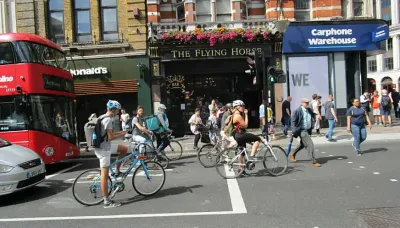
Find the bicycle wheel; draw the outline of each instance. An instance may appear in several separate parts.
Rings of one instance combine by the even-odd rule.
[[[156,162],[160,163],[163,168],[166,169],[168,167],[169,163],[169,159],[164,154],[160,153],[159,153],[155,155],[153,160]]]
[[[207,168],[214,167],[216,164],[216,159],[220,151],[219,151],[218,147],[215,146],[211,144],[207,144],[203,146],[202,146],[200,150],[198,151],[197,155],[199,162],[203,167]]]
[[[172,161],[173,160],[177,160],[181,158],[183,151],[183,149],[181,145],[178,141],[171,140],[170,143],[170,145],[165,148],[164,151],[165,155],[168,159]]]
[[[265,152],[263,164],[268,173],[273,176],[277,176],[281,175],[286,172],[288,165],[288,158],[287,158],[285,150],[281,147],[276,145],[272,145],[270,150],[270,148],[269,147],[265,147]],[[267,164],[270,160],[271,162],[272,163],[268,164]]]
[[[144,167],[141,165],[135,170],[132,179],[132,184],[135,191],[140,195],[146,196],[150,196],[156,194],[163,186],[165,182],[165,171],[159,162],[149,161],[144,163],[149,177],[147,177]],[[151,189],[147,187],[152,184],[155,184],[155,188]]]
[[[243,160],[242,164],[239,163],[239,160],[241,157],[236,158],[236,153],[237,149],[235,148],[228,148],[228,149],[221,151],[218,155],[216,159],[216,164],[215,164],[217,171],[219,175],[226,179],[232,179],[237,177],[241,175],[243,172],[245,168],[244,158],[242,158]]]
[[[73,184],[72,188],[72,192],[75,199],[80,203],[84,205],[91,206],[99,204],[103,201],[103,196],[101,190],[100,184],[101,176],[101,171],[98,169],[92,169],[83,172],[76,178]],[[109,194],[111,193],[112,187],[112,181],[110,177],[108,177],[109,189]]]

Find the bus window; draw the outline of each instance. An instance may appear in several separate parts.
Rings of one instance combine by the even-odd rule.
[[[15,47],[17,55],[18,62],[25,63],[40,63],[40,61],[35,53],[34,48],[33,50],[29,42],[19,41],[20,42],[15,42]]]
[[[58,64],[58,68],[59,67],[65,70],[68,70],[68,64],[65,54],[59,51],[55,50],[54,53],[56,60]]]
[[[12,96],[9,96],[5,97],[1,97],[0,100],[0,130],[1,132],[5,131],[26,130],[27,130],[28,120],[25,108],[26,107],[22,104],[16,104],[14,101],[14,97]]]
[[[0,65],[11,64],[15,63],[14,62],[14,60],[12,48],[10,43],[0,43]]]

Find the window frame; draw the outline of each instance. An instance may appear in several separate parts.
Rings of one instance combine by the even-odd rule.
[[[90,0],[88,0],[89,2],[89,8],[77,8],[76,6],[76,2],[82,0],[74,0],[73,3],[74,21],[74,38],[75,42],[82,43],[93,43],[91,20],[91,13]],[[78,23],[79,25],[78,18],[78,13],[80,12],[84,12],[87,11],[89,15],[89,19],[90,31],[89,33],[79,33],[78,30]],[[80,37],[81,36],[90,36],[90,41],[84,42],[78,41],[78,37]]]
[[[176,22],[185,22],[186,19],[185,14],[184,2],[179,2],[181,3],[177,3],[176,6]],[[183,19],[179,19],[178,14],[178,8],[181,7],[182,7],[184,12],[183,17],[184,15]]]
[[[103,6],[102,3],[104,1],[100,0],[99,5],[100,15],[101,21],[100,19],[101,35],[101,41],[119,41],[120,34],[119,36],[119,29],[118,12],[118,2],[117,0],[115,1],[115,5],[111,6]],[[116,31],[104,31],[104,10],[108,10],[106,9],[115,9],[116,13],[115,12],[116,25],[117,23]],[[108,35],[109,34],[117,34],[117,39],[115,40],[106,40],[104,39],[104,35]]]
[[[368,60],[367,64],[368,66],[368,72],[377,72],[377,60],[375,59],[371,59],[373,60]],[[374,64],[371,64],[372,63]]]
[[[385,70],[393,70],[394,68],[394,62],[393,57],[388,57],[384,58],[384,64]],[[392,61],[389,61],[390,60]]]
[[[294,19],[297,21],[308,21],[312,20],[312,4],[311,0],[301,0],[303,1],[302,3],[306,5],[308,4],[308,8],[302,7],[297,8],[297,7],[302,4],[299,3],[301,1],[295,1],[294,8]],[[308,20],[298,20],[296,17],[296,12],[307,12],[309,17]],[[304,3],[304,2],[308,2],[309,3]],[[298,2],[299,5],[297,5]]]
[[[47,4],[48,12],[49,12],[48,17],[48,25],[47,23],[48,31],[48,37],[51,41],[60,45],[61,45],[65,44],[65,40],[66,36],[65,33],[64,16],[65,16],[64,11],[64,0],[62,0],[63,9],[58,9],[54,10],[50,9],[50,2],[54,0],[48,0]],[[52,25],[51,21],[52,17],[50,16],[54,13],[62,13],[63,34],[62,34],[63,39],[63,43],[59,43],[56,41],[51,38],[53,38],[52,36],[56,34],[52,34]]]
[[[231,4],[232,4],[230,0],[226,0],[225,1],[229,1],[230,8],[229,12],[223,13],[218,13],[218,9],[217,0],[215,3],[215,17],[217,22],[222,21],[220,22],[225,21],[232,21],[232,8]],[[229,16],[229,20],[218,20],[219,15],[220,16]],[[218,0],[220,1],[224,1],[224,0]],[[212,5],[212,2],[211,3]]]
[[[361,0],[352,0],[352,5],[353,7],[352,12],[353,10],[353,16],[358,17],[360,17],[364,15],[364,2]],[[356,10],[355,6],[356,4],[360,4],[358,5],[361,6],[361,13],[360,15],[356,15]]]
[[[212,5],[212,1],[210,0],[205,0],[209,2],[209,6],[210,10],[209,13],[204,14],[202,13],[203,14],[198,14],[197,9],[197,5],[196,8],[196,22],[199,22],[198,19],[199,16],[203,17],[205,16],[209,16],[209,21],[201,21],[201,23],[206,22],[212,22],[213,18],[212,20],[212,13],[211,9]]]

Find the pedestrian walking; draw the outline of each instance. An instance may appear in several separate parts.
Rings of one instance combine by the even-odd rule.
[[[189,120],[190,127],[191,131],[195,136],[194,141],[194,147],[193,147],[196,151],[198,148],[198,143],[201,137],[201,133],[204,127],[204,125],[200,116],[200,108],[196,108],[194,113]]]
[[[265,127],[264,127],[266,123],[265,116],[265,102],[264,99],[259,107],[259,111],[260,127],[262,132],[264,133],[264,131]]]
[[[371,100],[370,95],[368,91],[365,91],[360,97],[360,104],[363,109],[367,112],[368,115],[370,111],[370,104]]]
[[[374,95],[371,99],[372,109],[373,109],[373,113],[375,124],[376,125],[382,125],[381,113],[380,113],[379,92],[375,90]]]
[[[400,100],[400,96],[399,92],[396,91],[396,89],[393,89],[392,93],[391,91],[391,96],[393,100],[393,105],[395,113],[395,118],[400,118],[399,105]]]
[[[325,110],[325,117],[328,121],[329,127],[329,129],[326,135],[326,139],[327,138],[329,142],[333,142],[337,141],[332,138],[333,134],[333,130],[335,126],[335,125],[338,121],[335,109],[333,94],[328,96],[328,101],[324,104]]]
[[[84,130],[86,141],[86,143],[85,152],[89,152],[89,147],[92,147],[92,137],[94,130],[95,129],[87,127],[91,124],[94,125],[95,125],[97,118],[97,117],[96,113],[92,113],[90,117],[89,116],[88,121],[84,126]]]
[[[291,121],[291,111],[290,102],[292,101],[292,97],[289,96],[282,104],[282,119],[281,121],[284,127],[283,134],[286,136],[288,136],[288,131]]]
[[[301,106],[293,112],[293,114],[291,118],[292,122],[293,132],[293,137],[300,137],[300,144],[290,156],[293,162],[297,162],[296,158],[295,158],[298,152],[303,149],[307,150],[309,155],[312,162],[312,166],[317,167],[321,166],[315,158],[314,152],[315,150],[313,142],[311,138],[311,134],[313,126],[312,125],[312,120],[316,118],[320,118],[320,116],[316,115],[313,111],[309,106],[310,101],[306,98],[301,98]]]
[[[391,112],[393,101],[391,96],[386,89],[382,89],[382,94],[379,98],[378,102],[380,105],[380,109],[382,120],[384,127],[388,126],[387,125],[386,118],[388,121],[388,123],[391,128],[392,124],[392,119]]]
[[[130,118],[129,112],[128,114],[124,108],[122,109],[121,110],[121,116],[120,120],[122,124],[122,128],[124,131],[127,126],[126,125],[128,121]]]
[[[367,136],[367,133],[365,125],[367,124],[370,130],[372,127],[372,125],[369,117],[367,112],[365,111],[363,107],[360,107],[360,103],[358,99],[354,99],[353,98],[352,103],[353,106],[348,109],[347,112],[347,131],[353,135],[354,141],[352,145],[357,152],[359,156],[363,154],[362,153],[360,146],[361,143],[366,140]]]
[[[320,109],[321,111],[320,107],[322,107],[321,102],[321,96],[316,95],[318,94],[313,94],[312,96],[311,107],[315,115],[321,116]],[[321,134],[320,133],[320,120],[322,119],[317,118],[315,120],[314,127],[316,130],[317,136],[318,138]]]

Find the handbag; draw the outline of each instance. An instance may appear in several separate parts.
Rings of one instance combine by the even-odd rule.
[[[199,124],[197,126],[196,124],[195,131],[203,132],[202,131],[204,130],[204,126]]]
[[[206,144],[210,144],[211,142],[211,141],[208,134],[206,133],[201,133],[201,142]]]

